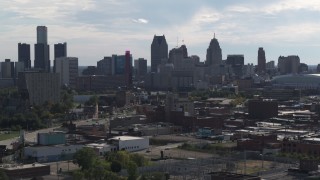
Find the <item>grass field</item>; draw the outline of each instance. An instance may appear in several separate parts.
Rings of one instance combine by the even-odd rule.
[[[16,137],[20,136],[19,135],[19,131],[4,131],[6,132],[3,131],[1,132],[0,133],[0,141]]]

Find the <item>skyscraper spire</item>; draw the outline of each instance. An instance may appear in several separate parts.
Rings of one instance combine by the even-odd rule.
[[[215,38],[215,32],[214,34],[214,40]]]

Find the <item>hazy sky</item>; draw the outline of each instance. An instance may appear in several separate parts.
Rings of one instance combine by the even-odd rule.
[[[68,45],[68,56],[74,56],[79,58],[79,65],[96,65],[96,62],[104,57],[114,54],[124,54],[125,50],[130,50],[134,59],[141,57],[148,59],[150,65],[150,46],[154,35],[165,35],[170,49],[183,43],[187,46],[189,55],[198,55],[204,61],[209,43],[215,33],[222,49],[223,59],[229,54],[244,54],[246,63],[257,63],[257,53],[259,46],[265,49],[267,61],[272,60],[277,60],[280,55],[299,55],[301,62],[309,64],[320,64],[320,0],[314,0],[1,0],[0,5],[0,62],[7,58],[17,61],[17,46],[19,42],[31,44],[31,53],[32,65],[34,60],[34,44],[36,40],[36,26],[43,25],[48,26],[48,41],[50,45],[50,51],[51,61],[53,57],[53,44],[66,41]]]

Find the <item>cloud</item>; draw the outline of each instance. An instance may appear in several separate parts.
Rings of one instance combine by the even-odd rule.
[[[132,19],[133,22],[141,24],[147,24],[148,22],[148,20],[141,18],[137,19]]]

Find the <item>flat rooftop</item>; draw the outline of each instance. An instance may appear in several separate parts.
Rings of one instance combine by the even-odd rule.
[[[24,165],[20,164],[6,164],[0,165],[0,169],[1,168],[8,170],[23,169],[38,167],[49,166],[47,165],[46,165],[38,163],[33,163],[35,164],[22,164]]]
[[[133,140],[144,139],[144,138],[132,136],[117,136],[109,139],[114,140],[118,140],[122,141],[129,140]]]

